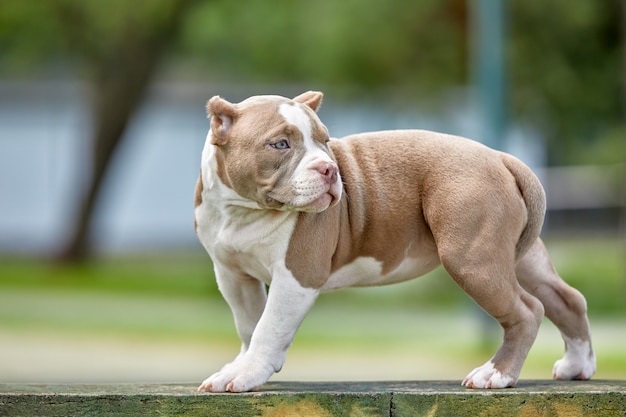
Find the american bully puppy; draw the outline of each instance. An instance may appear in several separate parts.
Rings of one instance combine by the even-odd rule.
[[[295,333],[320,292],[344,287],[382,285],[404,281],[425,274],[441,263],[458,285],[504,329],[503,344],[491,359],[468,374],[461,384],[469,388],[503,388],[515,385],[544,314],[558,327],[565,342],[565,356],[553,366],[554,379],[591,379],[596,367],[584,297],[559,278],[539,237],[545,211],[545,192],[535,175],[518,159],[464,138],[421,130],[404,130],[363,133],[332,141],[316,113],[323,99],[320,92],[307,92],[293,99],[276,96],[256,96],[234,105],[216,95],[207,104],[211,125],[201,157],[201,172],[195,192],[195,231],[213,260],[218,287],[232,310],[242,346],[238,357],[201,383],[199,390],[214,392],[243,392],[260,386],[282,367]]]

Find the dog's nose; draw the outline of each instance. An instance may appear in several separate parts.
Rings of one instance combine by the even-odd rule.
[[[327,183],[330,184],[334,183],[337,179],[338,168],[335,163],[329,162],[320,162],[315,166],[315,170],[319,172]]]

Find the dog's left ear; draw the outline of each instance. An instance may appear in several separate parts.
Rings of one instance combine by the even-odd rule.
[[[299,95],[292,100],[306,105],[312,109],[317,112],[321,105],[323,97],[323,94],[320,92],[313,91],[309,91]]]
[[[238,116],[238,113],[234,105],[218,96],[213,96],[208,102],[206,107],[208,115],[211,119],[212,143],[216,145],[223,145],[226,141],[227,135],[231,128],[235,120]]]

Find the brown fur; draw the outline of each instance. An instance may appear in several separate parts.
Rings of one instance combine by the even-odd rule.
[[[407,257],[425,258],[431,269],[439,264],[438,256],[447,254],[447,242],[462,242],[470,254],[474,245],[483,245],[487,234],[492,241],[492,234],[502,239],[496,244],[503,249],[519,247],[519,257],[537,237],[541,226],[545,204],[541,186],[530,170],[513,158],[466,139],[422,131],[395,131],[354,135],[329,143],[343,179],[345,195],[340,204],[319,214],[300,214],[285,262],[303,286],[319,288],[333,271],[359,257],[372,257],[383,263],[383,275],[393,270]],[[485,212],[496,213],[490,216],[481,216]],[[436,230],[437,238],[433,237],[432,227]],[[468,227],[475,231],[467,234]],[[321,248],[311,252],[312,247]]]

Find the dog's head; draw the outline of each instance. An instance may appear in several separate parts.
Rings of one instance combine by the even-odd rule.
[[[278,96],[253,96],[240,103],[234,104],[216,96],[208,101],[207,110],[211,120],[211,129],[207,140],[215,147],[215,158],[217,174],[221,182],[245,199],[254,201],[261,208],[301,211],[320,212],[335,204],[340,200],[342,192],[341,180],[338,169],[327,144],[329,138],[327,129],[316,114],[323,97],[321,92],[306,92],[292,99]]]

